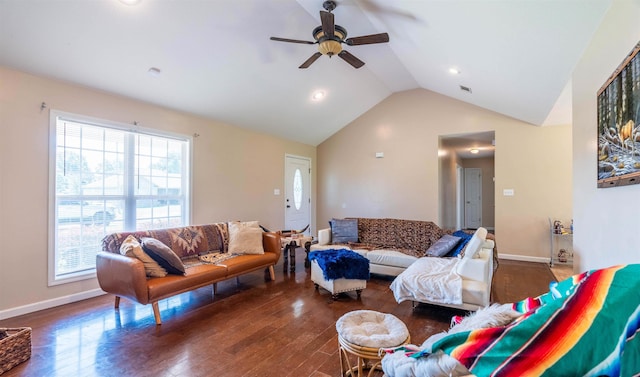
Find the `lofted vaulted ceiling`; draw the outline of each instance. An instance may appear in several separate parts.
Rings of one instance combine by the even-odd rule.
[[[367,64],[358,70],[336,57],[323,56],[307,69],[296,68],[316,51],[316,45],[291,44],[268,40],[272,36],[313,41],[312,30],[319,25],[323,0],[142,0],[132,7],[117,0],[0,0],[0,65],[90,87],[315,146],[396,91],[425,88],[535,125],[570,123],[569,83],[572,71],[610,5],[611,0],[386,0],[338,0],[334,21],[347,29],[350,37],[385,32],[389,33],[390,43],[343,47]],[[322,101],[312,101],[312,92],[321,90],[327,94]],[[148,72],[153,66],[161,71],[156,76]],[[456,76],[448,72],[451,67],[461,71]],[[471,93],[460,90],[461,85],[471,89]]]

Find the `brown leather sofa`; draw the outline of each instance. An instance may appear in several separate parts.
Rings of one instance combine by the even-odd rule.
[[[199,263],[198,255],[209,252],[226,252],[228,248],[228,238],[227,223],[206,224],[176,228],[131,232],[114,233],[106,236],[102,241],[102,251],[98,252],[96,265],[98,282],[102,290],[115,295],[115,308],[119,307],[120,298],[125,297],[141,304],[152,304],[156,324],[161,325],[161,318],[157,301],[208,285],[213,285],[214,295],[216,291],[216,283],[231,278],[262,269],[268,269],[270,279],[275,280],[274,267],[281,254],[279,234],[268,232],[262,233],[264,254],[239,255],[217,264]],[[133,235],[139,240],[143,237],[151,237],[161,241],[175,252],[185,263],[185,275],[168,274],[164,277],[147,277],[143,263],[137,259],[120,254],[120,246],[129,235]]]

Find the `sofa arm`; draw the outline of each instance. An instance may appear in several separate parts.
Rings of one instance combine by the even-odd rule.
[[[492,261],[492,249],[482,248],[477,255],[477,258],[464,258],[459,261],[455,272],[464,279],[490,283],[492,268],[491,269]]]
[[[280,239],[280,235],[274,232],[263,232],[263,248],[265,252],[270,252],[276,254],[276,261],[279,260],[282,251],[282,247]]]
[[[96,260],[96,268],[97,278],[101,289],[106,292],[121,297],[125,297],[146,305],[149,301],[148,297],[147,280],[143,263],[137,259],[114,253],[102,251],[97,253]]]
[[[320,229],[318,232],[318,244],[319,246],[331,244],[331,229],[329,228],[323,228],[325,229]]]

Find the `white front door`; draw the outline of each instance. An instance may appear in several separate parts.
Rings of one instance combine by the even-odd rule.
[[[309,158],[287,155],[285,157],[285,187],[284,191],[285,219],[285,229],[290,230],[299,230],[309,225],[311,221],[310,182],[310,174],[311,162]],[[310,227],[304,234],[310,234]]]
[[[465,197],[465,228],[470,229],[476,229],[480,227],[482,223],[482,189],[481,191],[482,183],[482,171],[478,168],[464,168],[464,175]]]

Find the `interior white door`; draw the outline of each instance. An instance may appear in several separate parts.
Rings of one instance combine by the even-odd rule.
[[[465,228],[470,229],[476,229],[480,227],[482,223],[482,171],[478,168],[464,168],[465,204]]]
[[[297,156],[285,155],[285,180],[284,184],[285,214],[285,229],[292,230],[299,230],[310,224],[311,220],[310,181],[310,173],[311,163],[310,159]],[[308,228],[305,234],[310,234],[310,228]]]

